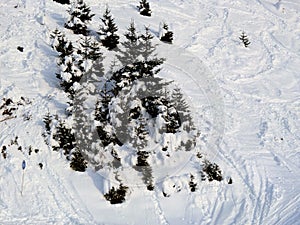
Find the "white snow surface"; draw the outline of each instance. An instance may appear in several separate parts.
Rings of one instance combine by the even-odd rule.
[[[0,99],[10,98],[17,103],[21,97],[29,98],[30,103],[19,106],[15,112],[16,118],[0,115],[0,147],[7,146],[7,158],[0,157],[0,224],[106,224],[171,224],[300,224],[300,25],[300,0],[149,0],[153,14],[149,17],[140,16],[136,8],[138,1],[130,0],[99,1],[93,0],[85,1],[96,15],[88,28],[98,30],[100,19],[108,3],[119,29],[119,34],[123,33],[133,18],[140,32],[146,24],[154,35],[158,35],[160,23],[164,21],[170,25],[174,34],[174,45],[159,42],[159,54],[168,58],[159,76],[175,80],[189,98],[198,127],[201,132],[201,152],[222,169],[225,179],[221,182],[198,182],[198,189],[192,193],[182,187],[187,186],[176,173],[176,169],[169,168],[169,177],[157,185],[168,190],[170,197],[164,197],[159,188],[151,192],[142,187],[130,187],[127,201],[120,205],[112,205],[104,199],[103,195],[113,184],[106,181],[104,177],[90,169],[83,173],[72,171],[63,155],[48,148],[42,136],[44,129],[42,119],[47,112],[63,116],[67,100],[55,75],[57,69],[55,61],[57,55],[49,45],[50,32],[57,28],[62,29],[68,17],[66,11],[68,7],[49,0],[8,0],[0,2]],[[246,49],[238,38],[244,30],[251,43]],[[189,160],[181,170],[195,166],[194,158]],[[26,160],[27,166],[22,172],[22,160]],[[226,181],[229,177],[234,181],[230,186]],[[23,52],[17,50],[18,45],[25,48]],[[21,195],[23,172],[24,176],[23,194]],[[38,163],[43,163],[43,169],[39,168]],[[64,29],[66,35],[72,31]]]

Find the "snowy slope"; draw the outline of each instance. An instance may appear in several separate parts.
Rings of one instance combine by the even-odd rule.
[[[138,2],[122,0],[106,1],[85,0],[99,19],[108,3],[122,34],[133,17],[139,30],[149,24],[152,34],[158,35],[160,23],[164,21],[170,24],[175,36],[172,47],[161,43],[160,54],[167,59],[160,76],[174,79],[189,97],[197,124],[202,133],[201,152],[222,167],[225,178],[232,177],[234,184],[228,185],[226,181],[200,183],[197,191],[193,193],[183,190],[166,199],[159,190],[153,192],[145,191],[143,187],[130,187],[128,201],[120,205],[112,205],[104,199],[102,192],[107,189],[104,177],[90,170],[84,173],[73,172],[61,154],[51,151],[44,142],[42,117],[48,112],[63,114],[66,107],[66,96],[60,89],[58,81],[55,77],[55,53],[49,45],[49,33],[58,27],[62,27],[67,17],[66,7],[49,0],[9,0],[0,2],[0,101],[4,98],[22,103],[15,112],[16,118],[0,115],[0,147],[7,146],[7,158],[0,157],[0,224],[186,224],[299,224],[300,213],[300,109],[300,3],[296,0],[239,0],[202,0],[150,0],[153,17],[141,17],[135,8]],[[238,39],[243,30],[248,36],[251,43],[246,49]],[[23,197],[21,196],[22,164],[23,158],[28,163],[25,173]],[[172,170],[168,183],[175,182],[177,170]],[[193,166],[197,163],[192,158],[185,167]],[[90,28],[97,29],[99,24],[91,24]],[[25,48],[23,52],[17,50],[18,45]],[[38,163],[43,163],[43,170],[39,168]],[[29,154],[30,145],[34,152]]]

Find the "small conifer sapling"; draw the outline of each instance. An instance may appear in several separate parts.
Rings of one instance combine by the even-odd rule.
[[[244,33],[246,32],[242,32],[241,36],[239,38],[243,43],[245,47],[249,47],[247,46],[251,43],[248,38],[246,34]]]
[[[84,0],[78,0],[69,8],[68,12],[70,15],[69,19],[68,20],[65,24],[65,27],[71,30],[76,34],[88,35],[87,23],[91,21],[94,14],[92,14],[90,8],[82,1]]]
[[[140,5],[136,7],[138,8],[141,15],[150,17],[152,12],[150,8],[150,5],[148,1],[146,0],[141,0],[140,3]]]
[[[160,38],[160,40],[164,42],[169,43],[171,44],[173,41],[173,32],[169,30],[169,26],[165,23],[163,23],[163,25],[161,29]]]
[[[118,31],[118,27],[117,27],[111,14],[111,12],[109,8],[107,6],[106,10],[101,19],[101,20],[103,24],[102,26],[101,24],[100,31],[96,33],[98,33],[103,46],[104,46],[109,50],[116,48],[119,43],[119,36],[115,33]]]

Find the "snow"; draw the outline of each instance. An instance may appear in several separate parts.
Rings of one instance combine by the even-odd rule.
[[[162,155],[158,163],[163,170],[153,172],[162,176],[157,183],[158,188],[150,193],[138,180],[139,173],[126,175],[131,181],[126,203],[112,206],[102,195],[119,182],[110,174],[96,173],[91,167],[84,173],[73,172],[62,153],[52,151],[46,144],[42,135],[44,131],[42,119],[47,112],[63,115],[67,106],[67,99],[56,78],[56,52],[51,49],[49,38],[51,32],[57,27],[62,28],[68,17],[65,6],[52,1],[40,0],[9,0],[0,2],[0,98],[12,98],[15,103],[22,97],[30,99],[31,103],[18,107],[12,119],[1,115],[0,130],[0,148],[7,146],[7,160],[0,155],[0,223],[5,225],[16,224],[208,224],[300,224],[300,183],[299,179],[300,153],[300,5],[298,0],[224,0],[154,0],[150,1],[152,17],[142,17],[136,9],[137,1],[116,0],[106,1],[86,0],[93,13],[100,13],[108,3],[122,35],[133,18],[139,31],[143,31],[145,25],[150,27],[151,33],[158,36],[160,23],[164,21],[171,27],[174,34],[174,45],[169,45],[159,42],[158,54],[167,59],[159,76],[175,80],[189,98],[196,124],[200,131],[199,151],[206,157],[220,166],[226,178],[233,178],[233,184],[229,185],[226,179],[220,182],[198,182],[196,193],[189,192],[186,181],[189,176],[189,169],[200,167],[198,159],[173,155],[176,162],[172,165],[167,164]],[[242,30],[246,33],[251,43],[246,49],[239,40]],[[22,160],[27,162],[24,177],[24,189],[21,197]],[[87,26],[97,30],[100,20]],[[73,33],[65,28],[64,32],[69,37]],[[163,197],[162,188],[171,197]],[[25,48],[23,52],[17,50],[18,45]],[[129,156],[128,164],[136,163]],[[43,169],[39,168],[38,163],[43,163]],[[31,115],[31,119],[27,120],[25,115]],[[93,22],[102,15],[96,15]],[[181,161],[182,167],[176,167]],[[30,147],[34,151],[29,154]]]

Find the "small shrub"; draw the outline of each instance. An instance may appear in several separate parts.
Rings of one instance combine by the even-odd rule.
[[[140,3],[140,5],[136,7],[139,9],[140,14],[144,16],[148,16],[150,17],[152,12],[151,11],[149,2],[146,0],[141,0]]]
[[[32,146],[30,145],[29,147],[28,154],[31,155],[32,151]]]
[[[7,157],[7,150],[6,146],[3,146],[1,152],[4,159],[8,158]]]
[[[214,180],[218,181],[222,181],[223,180],[222,173],[218,165],[214,163],[212,163],[207,160],[205,160],[204,163],[203,171],[207,174],[207,177],[210,182]]]
[[[204,173],[202,172],[204,171],[200,171],[201,179],[201,181],[205,181],[206,179],[206,177]]]
[[[74,153],[72,155],[70,166],[73,170],[80,172],[85,172],[85,171],[87,167],[87,163],[85,159],[84,159],[82,154],[77,148]]]
[[[47,133],[50,134],[51,130],[52,117],[49,112],[44,116],[43,120],[45,127]]]
[[[173,32],[168,30],[170,29],[169,28],[167,24],[165,22],[162,27],[160,40],[167,43],[172,44],[173,40]]]
[[[18,46],[17,49],[18,51],[23,52],[24,51],[24,47]]]
[[[61,4],[70,4],[70,0],[52,0],[54,1]]]
[[[111,188],[108,193],[104,194],[105,199],[108,201],[110,201],[111,204],[120,204],[124,202],[125,201],[125,197],[128,189],[128,187],[122,185],[124,184],[120,184],[118,189],[117,189],[114,187]]]
[[[197,188],[197,183],[194,182],[195,177],[191,174],[190,176],[190,180],[189,185],[191,192],[195,192]]]

